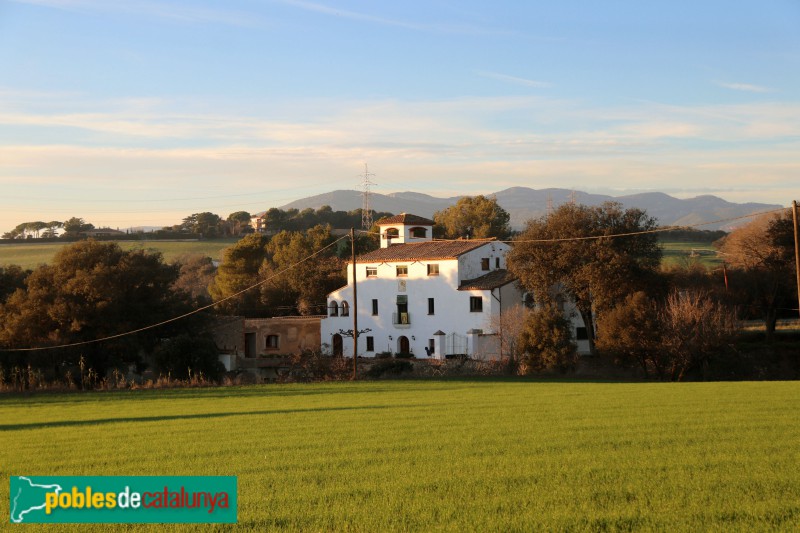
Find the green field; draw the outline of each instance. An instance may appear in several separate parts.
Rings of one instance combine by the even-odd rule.
[[[495,531],[751,531],[800,529],[800,392],[799,382],[669,383],[597,383],[465,380],[461,381],[400,381],[320,384],[0,397],[0,463],[5,475],[237,475],[239,482],[239,523],[237,527],[211,526],[208,530]],[[0,483],[1,521],[8,523],[8,481]],[[108,526],[81,526],[79,530],[106,531]],[[198,526],[173,526],[172,531],[195,531]],[[45,526],[46,531],[73,530],[68,526]],[[125,531],[147,530],[149,526],[124,526]]]
[[[117,241],[123,250],[143,249],[160,251],[167,262],[171,261],[184,254],[201,254],[221,261],[223,250],[235,243],[238,239],[218,239],[216,240],[190,241],[165,241],[161,240],[141,241]],[[15,264],[25,268],[34,268],[39,265],[50,263],[57,252],[69,243],[24,243],[20,244],[0,244],[0,266]]]
[[[223,250],[235,243],[237,239],[222,239],[218,240],[194,241],[119,241],[120,246],[125,250],[142,248],[162,252],[167,262],[187,253],[204,255],[221,261]],[[16,264],[26,268],[34,268],[41,264],[50,263],[57,251],[67,245],[60,243],[21,243],[19,244],[0,244],[0,266]],[[722,262],[716,255],[709,251],[713,248],[711,242],[668,241],[661,243],[664,249],[663,264],[668,265],[684,265],[695,260],[710,268],[721,266]],[[693,256],[692,250],[696,250]]]
[[[710,269],[721,267],[723,262],[721,258],[717,255],[711,242],[673,241],[666,241],[660,243],[663,249],[663,254],[662,265],[675,265],[684,266],[694,262],[698,262]]]

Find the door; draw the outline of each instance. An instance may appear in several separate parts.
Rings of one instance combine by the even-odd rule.
[[[245,357],[256,357],[256,333],[245,333]]]
[[[332,339],[333,345],[333,356],[343,356],[343,337],[339,334],[334,334]]]
[[[405,336],[400,336],[398,339],[398,353],[406,354],[410,353],[410,346],[409,339]]]

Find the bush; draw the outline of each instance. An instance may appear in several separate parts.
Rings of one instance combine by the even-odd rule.
[[[387,374],[396,376],[407,372],[409,373],[413,371],[414,366],[410,361],[394,359],[381,359],[373,364],[366,373],[366,377],[377,378]]]
[[[182,334],[164,342],[156,348],[153,357],[159,371],[176,379],[188,379],[193,375],[203,375],[207,378],[215,381],[219,380],[225,371],[224,366],[218,361],[218,351],[214,341],[206,337],[199,337]]]
[[[520,350],[525,354],[520,369],[522,373],[528,373],[556,369],[562,372],[573,369],[577,362],[577,348],[572,338],[570,322],[556,306],[549,305],[536,309],[529,314],[519,340]]]

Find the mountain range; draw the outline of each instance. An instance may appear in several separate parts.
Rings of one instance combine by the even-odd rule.
[[[619,202],[626,208],[638,207],[657,219],[660,225],[686,226],[707,223],[697,228],[711,230],[722,229],[728,231],[749,222],[753,218],[742,218],[735,220],[728,220],[754,213],[780,208],[780,205],[757,203],[733,203],[712,195],[703,195],[686,199],[679,199],[664,193],[652,192],[621,196],[594,194],[566,189],[551,188],[538,190],[525,187],[513,187],[491,194],[510,215],[510,224],[515,229],[521,229],[528,219],[540,217],[547,213],[549,203],[555,208],[573,200],[578,203],[593,206],[609,201]],[[442,198],[414,192],[398,192],[389,194],[370,193],[371,210],[396,213],[404,212],[431,218],[435,213],[456,203],[461,196]],[[327,204],[334,210],[349,211],[363,207],[362,192],[354,190],[337,190],[297,200],[285,205],[281,209],[317,209]]]

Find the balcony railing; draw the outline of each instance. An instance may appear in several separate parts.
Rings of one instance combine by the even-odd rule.
[[[406,312],[397,313],[396,312],[392,314],[392,322],[395,326],[400,327],[410,326],[411,323],[410,314]]]

